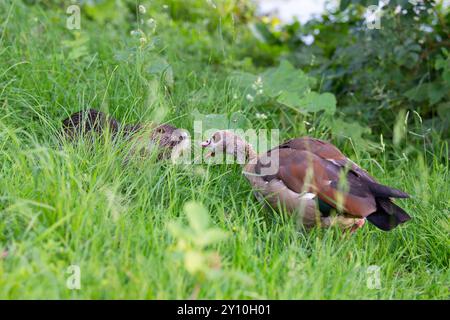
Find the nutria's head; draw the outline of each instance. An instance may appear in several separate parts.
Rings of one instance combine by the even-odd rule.
[[[152,133],[152,140],[158,142],[160,147],[167,147],[172,148],[180,144],[188,138],[188,133],[184,130],[177,128],[167,124],[157,126]]]
[[[189,133],[185,130],[177,128],[167,124],[163,124],[156,127],[152,132],[151,136],[151,140],[155,143],[157,143],[161,151],[158,158],[166,158],[174,156],[177,157],[189,149],[190,145]]]

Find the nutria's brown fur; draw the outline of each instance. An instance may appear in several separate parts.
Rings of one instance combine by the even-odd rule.
[[[64,134],[69,140],[73,140],[82,135],[95,133],[101,135],[108,131],[112,139],[123,137],[133,143],[132,150],[132,154],[139,153],[144,154],[152,150],[156,143],[159,148],[159,158],[167,157],[171,150],[176,147],[180,146],[187,136],[182,130],[167,124],[157,125],[151,123],[122,125],[115,119],[98,110],[93,109],[89,109],[74,113],[63,121],[63,128]]]

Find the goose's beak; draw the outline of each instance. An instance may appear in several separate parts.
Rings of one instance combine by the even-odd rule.
[[[205,142],[204,140],[201,144],[201,145],[203,148],[208,147],[211,143],[211,141],[207,140]]]
[[[211,142],[211,139],[209,139],[207,140],[202,142],[201,144],[202,148],[206,148],[206,147],[210,146]],[[211,151],[206,154],[205,153],[204,159],[207,159],[215,156],[215,152],[213,151]]]

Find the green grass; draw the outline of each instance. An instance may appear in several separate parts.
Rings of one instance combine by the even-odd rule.
[[[255,114],[258,110],[243,97],[232,98],[238,92],[227,79],[232,70],[254,71],[253,67],[243,58],[249,34],[238,29],[234,38],[228,39],[216,29],[210,31],[199,21],[172,21],[161,11],[152,12],[158,23],[155,49],[143,49],[129,34],[135,26],[126,20],[100,27],[96,22],[83,19],[79,36],[88,38],[80,58],[68,59],[70,52],[79,49],[80,44],[69,46],[65,42],[76,38],[75,33],[65,29],[65,10],[23,5],[20,1],[0,3],[1,36],[0,63],[0,254],[7,249],[8,255],[0,260],[0,299],[31,298],[95,299],[114,298],[161,299],[189,298],[198,286],[198,298],[207,299],[376,299],[449,299],[449,235],[450,179],[447,147],[437,139],[431,143],[403,142],[403,146],[394,146],[385,139],[386,150],[373,154],[334,140],[356,161],[382,182],[410,193],[412,198],[398,202],[414,219],[388,234],[369,225],[350,237],[334,229],[299,232],[291,218],[266,209],[254,199],[250,187],[237,166],[175,165],[150,159],[123,164],[124,153],[121,147],[100,139],[91,146],[82,142],[76,145],[61,143],[58,137],[61,120],[71,113],[89,106],[107,111],[124,122],[150,120],[168,121],[192,132],[192,112],[197,109],[204,113],[230,113],[240,110],[251,119],[255,128],[281,128],[283,138],[308,134],[320,137],[328,137],[326,122],[317,117],[306,119],[316,124],[316,129],[307,133],[301,115],[278,109],[263,110],[270,118],[266,120],[256,119]],[[207,206],[213,225],[229,233],[227,239],[209,248],[220,255],[223,277],[202,279],[191,275],[174,251],[175,240],[167,229],[171,221],[188,222],[182,206],[192,199]],[[163,55],[172,67],[175,80],[173,88],[159,88],[163,80],[148,73],[148,65]],[[81,290],[70,290],[66,287],[67,269],[71,264],[81,267]],[[381,289],[369,289],[367,268],[372,265],[380,266]],[[117,55],[134,49],[135,54],[124,60],[116,60]]]

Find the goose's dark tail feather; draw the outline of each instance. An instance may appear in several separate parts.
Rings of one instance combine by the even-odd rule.
[[[384,198],[409,198],[409,195],[406,193],[397,189],[392,188],[375,182],[370,182],[369,184],[369,188],[372,193],[375,197]]]
[[[405,222],[412,218],[401,208],[395,204],[389,199],[383,198],[376,198],[377,207],[377,211],[367,216],[367,220],[382,230],[388,231]]]

